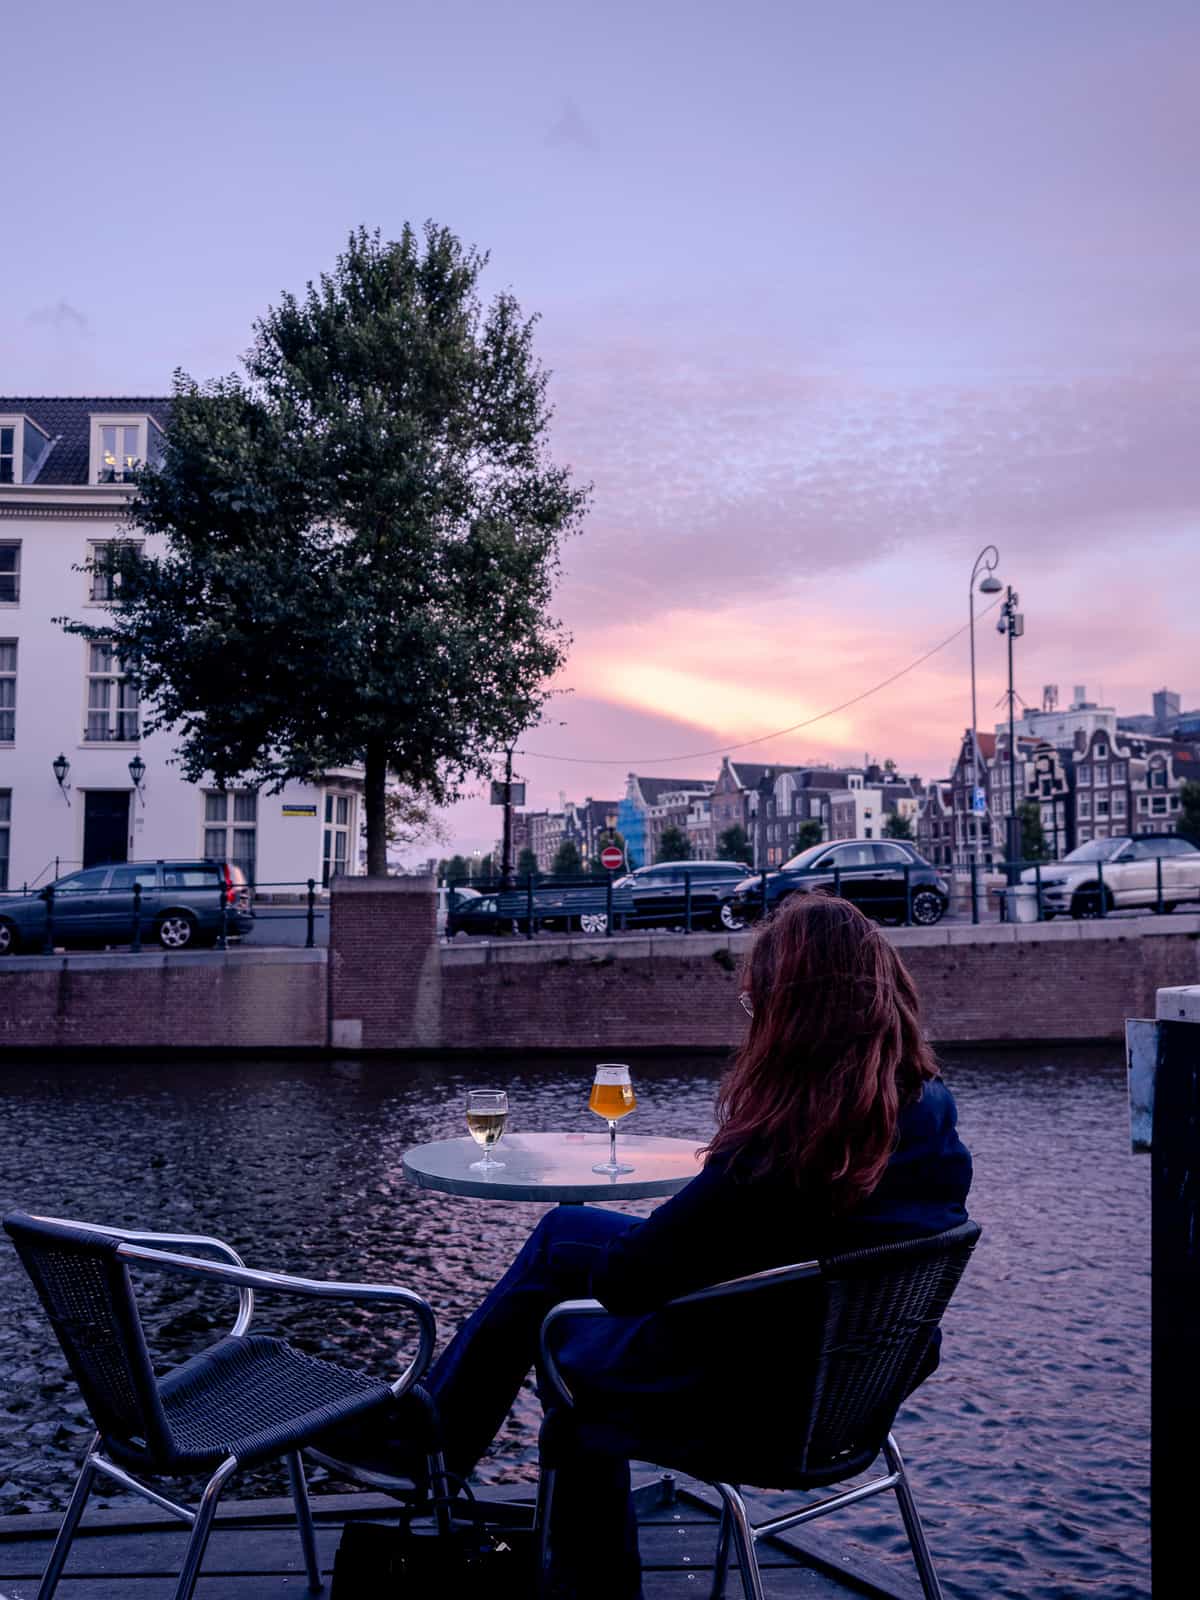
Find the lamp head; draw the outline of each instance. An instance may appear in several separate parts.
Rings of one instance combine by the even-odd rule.
[[[64,754],[60,754],[52,763],[52,769],[59,787],[63,787],[70,770],[70,764]]]
[[[993,594],[1000,593],[1003,588],[1002,583],[995,577],[994,573],[989,572],[983,577],[978,586],[979,592],[986,594]]]
[[[145,763],[139,753],[135,755],[128,765],[130,776],[135,788],[140,789],[146,770]]]

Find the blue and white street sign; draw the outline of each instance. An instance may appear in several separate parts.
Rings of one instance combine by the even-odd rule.
[[[973,791],[972,808],[973,813],[978,814],[985,814],[987,809],[986,790],[982,787],[975,787]]]

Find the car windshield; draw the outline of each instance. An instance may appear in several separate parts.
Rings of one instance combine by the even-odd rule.
[[[812,846],[801,852],[784,863],[782,870],[800,870],[808,867],[824,852],[828,849],[828,842]]]
[[[1097,839],[1081,845],[1066,855],[1063,859],[1066,863],[1079,862],[1103,861],[1111,858],[1128,841],[1121,837],[1113,839]]]

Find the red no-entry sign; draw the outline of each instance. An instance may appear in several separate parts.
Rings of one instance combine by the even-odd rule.
[[[611,871],[615,871],[623,865],[623,852],[613,844],[604,848],[601,854],[601,863],[603,867]]]

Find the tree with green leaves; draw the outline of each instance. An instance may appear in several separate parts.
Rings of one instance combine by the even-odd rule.
[[[1029,862],[1040,862],[1050,859],[1050,851],[1046,840],[1038,802],[1027,798],[1019,808],[1022,860]]]
[[[443,864],[443,878],[448,882],[459,884],[468,882],[470,877],[470,867],[468,861],[460,854],[456,854]]]
[[[299,297],[286,292],[256,325],[244,372],[202,386],[178,372],[160,465],[140,473],[127,531],[149,543],[120,542],[106,562],[121,581],[121,602],[102,626],[66,621],[69,631],[109,640],[143,700],[146,730],[174,728],[184,776],[280,787],[288,780],[318,781],[331,769],[360,764],[364,771],[368,872],[385,874],[389,776],[438,805],[455,797],[470,777],[488,775],[494,753],[538,719],[548,678],[563,662],[568,637],[549,610],[562,537],[577,529],[588,494],[548,457],[547,375],[533,355],[533,325],[508,292],[483,305],[478,288],[487,257],[431,223],[392,242],[359,228],[335,264]]]
[[[561,841],[552,860],[551,867],[551,875],[561,877],[579,876],[582,872],[582,861],[576,840],[568,837]]]
[[[722,831],[717,842],[717,859],[744,863],[750,860],[750,842],[744,828],[736,824]]]
[[[522,848],[519,854],[516,867],[516,875],[521,879],[538,876],[539,868],[536,854],[529,846]]]
[[[800,823],[792,842],[791,849],[792,855],[796,855],[809,848],[822,842],[823,836],[823,826],[817,818],[809,818]]]
[[[897,811],[889,812],[882,831],[882,837],[892,839],[913,841],[915,837],[911,820],[908,816]]]
[[[1178,834],[1200,846],[1200,781],[1188,780],[1182,784],[1180,792],[1180,810],[1177,826]]]
[[[680,862],[690,860],[692,855],[691,844],[685,832],[676,826],[670,825],[663,830],[659,837],[655,860],[659,863]]]

